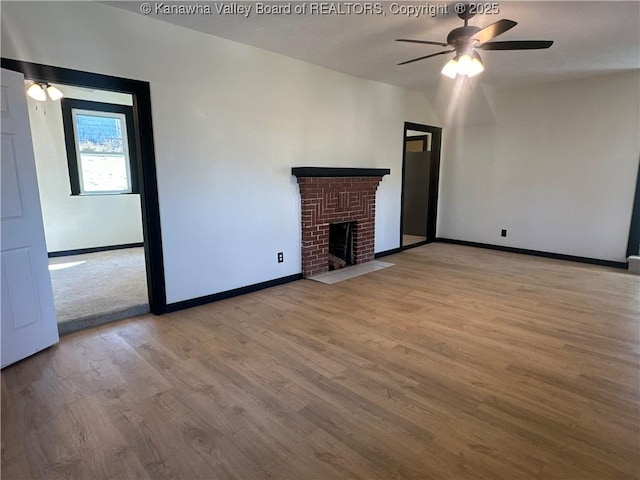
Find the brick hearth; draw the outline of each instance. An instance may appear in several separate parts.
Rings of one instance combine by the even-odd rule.
[[[355,221],[354,237],[354,263],[360,264],[374,259],[375,229],[375,210],[376,190],[383,176],[389,173],[389,169],[354,169],[301,167],[292,169],[292,173],[296,175],[301,194],[302,228],[302,273],[305,278],[328,271],[329,224]]]

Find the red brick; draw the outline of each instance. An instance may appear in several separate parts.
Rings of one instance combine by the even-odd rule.
[[[302,269],[305,277],[328,271],[327,259],[329,223],[348,222],[356,222],[354,233],[354,249],[356,264],[374,259],[375,221],[375,193],[382,177],[336,177],[330,178],[308,177],[298,179],[301,195],[302,251]]]

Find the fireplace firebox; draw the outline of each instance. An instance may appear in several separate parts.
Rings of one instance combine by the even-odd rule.
[[[330,224],[350,223],[351,238],[351,264],[360,264],[374,259],[375,237],[375,202],[377,188],[384,175],[390,174],[390,169],[294,167],[291,173],[297,177],[301,195],[302,245],[302,270],[304,278],[328,271]]]
[[[356,222],[342,222],[338,223],[333,223],[329,225],[328,265],[330,270],[334,270],[348,266],[354,265],[353,238]]]

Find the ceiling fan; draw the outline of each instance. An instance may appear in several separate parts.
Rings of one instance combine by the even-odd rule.
[[[544,49],[549,48],[554,41],[540,40],[508,41],[493,42],[491,40],[516,26],[517,22],[506,19],[499,20],[484,28],[468,25],[469,19],[476,15],[466,6],[457,14],[464,22],[464,26],[453,29],[447,36],[446,43],[433,41],[406,39],[399,39],[395,41],[402,42],[451,47],[450,49],[416,58],[397,64],[404,65],[440,55],[456,52],[456,56],[444,66],[441,73],[451,78],[456,78],[457,75],[472,77],[484,71],[483,62],[477,50],[521,50]]]

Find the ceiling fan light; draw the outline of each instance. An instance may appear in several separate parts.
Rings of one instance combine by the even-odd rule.
[[[46,95],[45,91],[41,85],[36,83],[32,83],[27,89],[27,94],[32,98],[38,101],[46,101]]]
[[[478,58],[473,58],[470,65],[468,75],[470,77],[476,76],[484,71],[484,67],[481,60]]]
[[[466,54],[461,55],[457,65],[457,72],[459,75],[468,76],[472,68],[472,60],[470,56]]]
[[[55,101],[59,100],[64,96],[62,92],[57,88],[55,86],[49,85],[47,88],[47,92],[51,100]]]
[[[457,76],[458,72],[458,62],[457,57],[455,57],[447,62],[441,71],[442,74],[448,77],[453,79]]]

